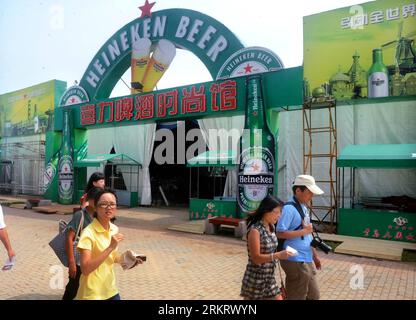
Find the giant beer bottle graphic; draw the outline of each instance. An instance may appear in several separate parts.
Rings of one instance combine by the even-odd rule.
[[[47,164],[45,168],[45,171],[43,176],[44,190],[46,191],[50,186],[55,176],[58,165],[59,155],[59,151],[57,151],[51,158]]]
[[[273,135],[269,129],[267,124],[262,92],[261,79],[261,75],[255,75],[247,78],[246,88],[247,92],[245,127],[243,135],[240,141],[240,150],[241,150],[238,174],[238,193],[237,197],[239,216],[244,217],[251,212],[255,211],[264,197],[269,194],[273,194],[274,188],[274,157],[275,147]]]
[[[368,72],[368,97],[370,98],[381,97],[385,97],[389,96],[388,68],[383,64],[382,49],[373,49],[373,63]]]
[[[63,106],[63,120],[64,118],[63,128],[62,141],[58,166],[58,185],[59,203],[64,204],[70,204],[72,203],[74,184],[73,173],[74,175],[73,162],[73,148],[71,140],[70,121],[70,109]]]

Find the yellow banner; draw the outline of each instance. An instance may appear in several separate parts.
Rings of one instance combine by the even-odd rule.
[[[416,35],[416,0],[378,0],[304,17],[304,64],[305,94],[310,97],[319,87],[323,87],[327,93],[332,95],[339,100],[357,99],[361,98],[412,95],[416,94],[415,80],[416,76],[416,53],[414,39]]]
[[[51,124],[52,121],[48,121],[49,116],[47,111],[53,111],[58,100],[66,88],[66,82],[55,80],[51,80],[37,85],[12,92],[0,95],[0,134],[2,137],[28,135],[44,133]]]

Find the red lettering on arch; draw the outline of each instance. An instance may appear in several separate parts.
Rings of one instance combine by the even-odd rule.
[[[82,106],[81,109],[81,125],[94,125],[96,122],[96,109],[94,104],[90,105]]]
[[[192,113],[199,112],[205,112],[206,110],[206,104],[205,89],[203,85],[201,85],[197,91],[195,86],[192,86],[191,90],[189,92],[186,88],[182,89],[183,96],[182,101],[182,114]]]

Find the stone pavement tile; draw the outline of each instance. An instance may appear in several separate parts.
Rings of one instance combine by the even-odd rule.
[[[118,286],[123,299],[145,299],[158,300],[175,299],[182,300],[205,299],[227,299],[240,300],[241,281],[247,262],[246,242],[230,237],[191,234],[166,230],[168,225],[187,220],[187,212],[183,210],[161,211],[138,208],[133,210],[121,210],[116,222],[121,232],[125,234],[125,239],[120,245],[119,250],[123,251],[129,248],[147,255],[147,261],[133,270],[123,271],[119,266],[115,267]],[[17,254],[17,264],[10,272],[0,272],[0,299],[60,299],[67,280],[67,270],[61,266],[48,244],[57,231],[57,222],[63,216],[41,215],[30,210],[4,208],[12,244]],[[377,260],[331,253],[327,255],[320,253],[323,269],[317,273],[322,299],[408,299],[415,300],[416,264]],[[355,290],[350,287],[351,280],[361,266],[364,278],[364,288]],[[6,259],[5,251],[0,249],[0,262]],[[280,283],[278,272],[275,279]]]

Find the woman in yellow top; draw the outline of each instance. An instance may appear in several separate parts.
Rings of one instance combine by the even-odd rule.
[[[107,189],[103,189],[97,193],[94,200],[96,209],[96,214],[91,224],[86,227],[82,232],[77,248],[80,252],[80,265],[82,273],[80,279],[79,287],[76,298],[78,300],[120,300],[119,292],[115,280],[115,274],[113,269],[114,263],[120,263],[121,257],[117,250],[118,245],[124,238],[123,234],[118,232],[118,227],[109,221],[115,216],[117,208],[117,199],[114,191]]]

